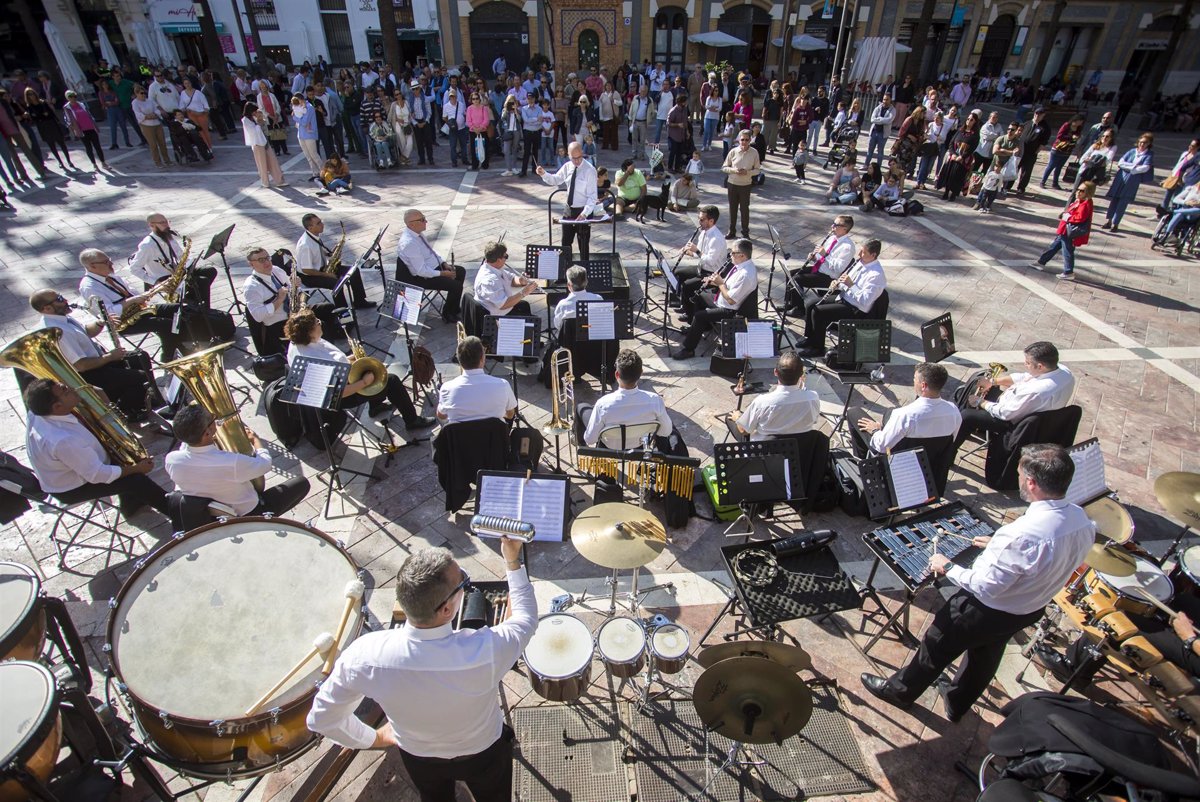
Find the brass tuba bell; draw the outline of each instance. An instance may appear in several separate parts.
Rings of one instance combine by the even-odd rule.
[[[363,396],[375,396],[385,389],[388,379],[388,371],[385,365],[379,360],[367,355],[364,347],[360,341],[353,337],[346,335],[352,350],[350,360],[351,364],[346,383],[353,383],[359,380],[367,371],[373,375],[372,383],[357,393]]]

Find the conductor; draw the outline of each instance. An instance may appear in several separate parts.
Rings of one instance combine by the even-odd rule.
[[[582,145],[573,141],[568,148],[569,159],[555,174],[549,174],[539,165],[536,172],[547,185],[567,188],[566,213],[563,218],[563,257],[565,261],[564,269],[573,263],[573,244],[578,237],[581,259],[588,262],[590,251],[590,224],[566,222],[589,217],[598,203],[596,168],[583,157]]]

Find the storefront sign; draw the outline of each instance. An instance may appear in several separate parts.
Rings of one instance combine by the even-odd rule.
[[[150,0],[149,6],[150,18],[153,22],[161,24],[184,24],[197,22],[197,14],[194,4],[188,0]]]

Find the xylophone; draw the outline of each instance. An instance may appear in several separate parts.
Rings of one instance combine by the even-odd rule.
[[[930,579],[929,565],[936,543],[936,552],[953,561],[972,547],[973,537],[994,535],[994,528],[960,503],[955,502],[908,519],[892,526],[879,528],[863,535],[863,539],[870,550],[892,570],[909,591],[914,591]]]

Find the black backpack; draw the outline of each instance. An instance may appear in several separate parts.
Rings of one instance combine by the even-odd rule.
[[[843,512],[852,517],[867,517],[868,511],[862,486],[862,481],[858,461],[847,451],[838,449],[830,452],[830,459],[833,471],[839,490],[839,502]]]

